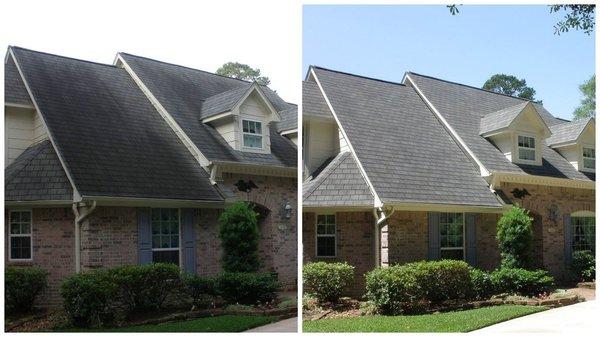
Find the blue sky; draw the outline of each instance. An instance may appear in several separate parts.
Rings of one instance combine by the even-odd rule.
[[[563,14],[549,14],[548,6],[460,6],[458,15],[452,16],[444,5],[424,6],[303,6],[303,68],[305,73],[310,64],[397,82],[401,81],[406,70],[479,87],[493,74],[504,73],[526,79],[527,83],[536,90],[536,99],[542,99],[545,107],[556,116],[570,119],[581,98],[578,87],[595,72],[594,35],[589,36],[580,31],[573,31],[557,36],[553,27]]]

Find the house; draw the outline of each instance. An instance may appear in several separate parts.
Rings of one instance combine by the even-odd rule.
[[[268,87],[203,71],[118,52],[113,64],[101,64],[9,46],[5,61],[5,260],[5,265],[38,266],[49,271],[49,289],[42,299],[41,304],[55,304],[61,301],[56,290],[64,276],[89,269],[160,262],[177,263],[184,271],[213,276],[220,272],[222,251],[218,235],[218,216],[231,201],[242,200],[252,202],[260,215],[260,255],[264,271],[273,272],[286,288],[295,288],[297,276],[297,179],[297,148],[294,142],[297,134],[297,106],[284,101]],[[256,185],[249,191],[246,185]]]
[[[400,84],[311,66],[303,84],[303,254],[304,261],[346,261],[356,267],[357,280],[350,293],[357,295],[364,291],[364,274],[375,267],[431,259],[460,259],[480,268],[490,270],[499,266],[500,255],[495,237],[498,218],[515,203],[529,210],[533,219],[535,266],[546,268],[561,281],[568,276],[568,265],[574,250],[594,249],[595,219],[595,119],[569,121],[554,117],[541,104],[411,72],[406,73]]]

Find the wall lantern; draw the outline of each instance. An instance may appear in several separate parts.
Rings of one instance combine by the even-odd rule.
[[[283,214],[284,218],[289,219],[291,218],[292,212],[292,207],[291,205],[287,200],[283,208]]]

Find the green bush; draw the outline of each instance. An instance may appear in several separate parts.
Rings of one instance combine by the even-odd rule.
[[[125,304],[129,313],[151,310],[160,309],[168,295],[175,292],[179,289],[181,280],[179,267],[173,264],[163,263],[157,263],[146,265],[135,265],[118,267],[111,270],[114,281],[120,290],[122,303]]]
[[[471,282],[471,298],[481,300],[486,299],[496,294],[496,291],[490,273],[480,270],[481,269],[472,268],[470,272]]]
[[[517,206],[513,206],[510,211],[503,215],[498,222],[497,229],[497,236],[496,236],[501,254],[501,266],[504,268],[524,268],[531,265],[531,254],[533,238],[532,223],[532,219],[529,215],[528,211]]]
[[[545,270],[528,270],[520,268],[502,268],[492,272],[491,277],[494,287],[498,292],[514,294],[525,296],[536,296],[540,294],[548,292],[554,283],[554,278]]]
[[[7,313],[19,313],[30,312],[37,296],[47,288],[47,280],[48,272],[43,269],[36,267],[5,267],[5,306]]]
[[[257,214],[252,208],[250,204],[243,202],[238,202],[227,208],[219,217],[219,234],[223,249],[223,269],[228,272],[254,272],[258,271],[260,264],[258,250],[260,234],[258,226]]]
[[[203,277],[195,274],[189,273],[185,273],[182,277],[183,289],[185,293],[191,297],[195,306],[200,307],[204,306],[212,297],[216,295],[216,279],[208,277]]]
[[[375,304],[382,314],[401,314],[418,312],[431,303],[436,303],[448,300],[457,300],[466,299],[471,293],[471,274],[469,266],[464,261],[446,260],[439,261],[425,261],[393,266],[386,268],[377,268],[366,275],[367,298]]]
[[[587,251],[575,251],[572,257],[571,268],[574,272],[576,276],[578,281],[589,282],[595,280],[595,258],[594,254],[590,251],[586,250]]]
[[[337,302],[345,289],[354,279],[354,267],[345,262],[341,263],[312,262],[303,266],[303,283],[307,293],[312,294],[320,303],[329,302]]]
[[[118,298],[119,290],[111,272],[107,270],[96,270],[72,275],[65,278],[60,287],[59,291],[63,299],[63,305],[66,313],[74,325],[79,327],[96,326],[101,326],[112,320],[114,316],[114,306],[115,302]]]
[[[274,276],[269,273],[242,273],[224,272],[219,275],[216,282],[218,293],[227,303],[234,304],[241,304],[254,305],[273,301],[277,296],[280,285]]]

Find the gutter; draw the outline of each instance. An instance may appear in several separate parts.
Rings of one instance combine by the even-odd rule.
[[[76,265],[75,270],[78,274],[81,270],[81,243],[80,228],[81,222],[87,218],[96,208],[97,202],[93,201],[91,206],[87,206],[86,204],[83,204],[83,209],[87,211],[82,212],[81,214],[78,207],[78,203],[73,203],[72,208],[75,215],[75,263]]]
[[[372,209],[375,220],[374,228],[375,234],[375,242],[374,246],[375,254],[374,253],[375,259],[375,267],[381,267],[381,230],[386,221],[395,213],[394,207],[391,207],[391,210],[387,215],[381,206],[380,208],[374,208]],[[378,212],[381,214],[379,216]]]

